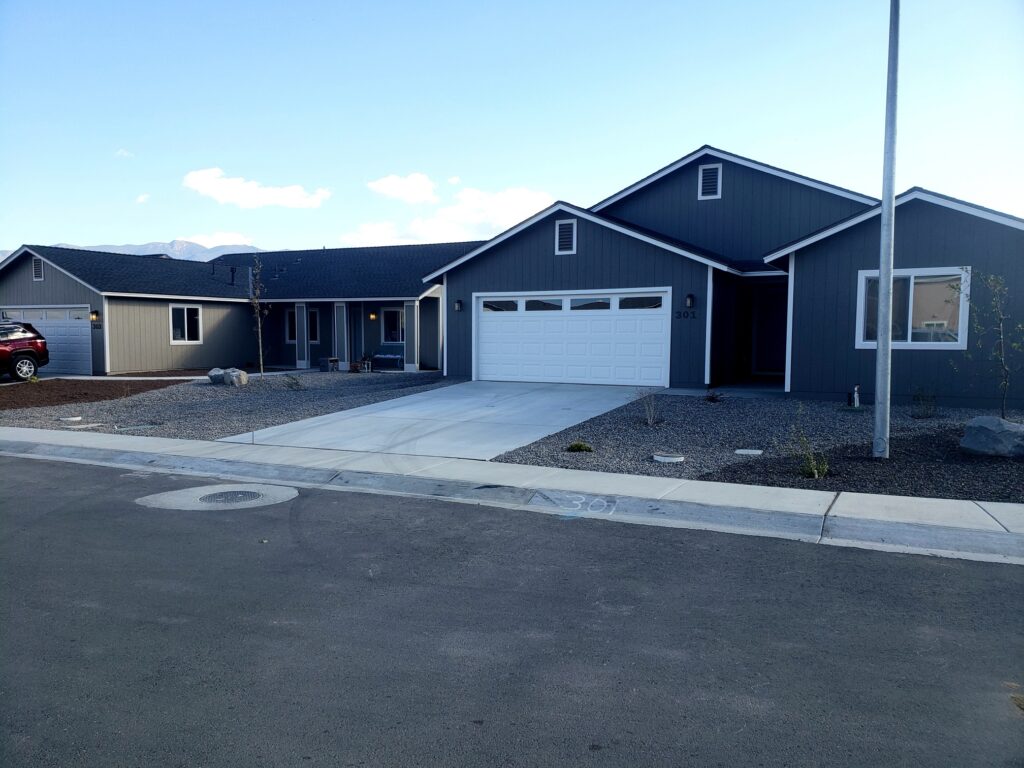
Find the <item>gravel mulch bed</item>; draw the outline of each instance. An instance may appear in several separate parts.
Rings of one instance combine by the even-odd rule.
[[[771,398],[727,397],[714,404],[700,397],[654,395],[659,424],[647,426],[643,404],[635,402],[495,458],[501,462],[749,484],[994,501],[1024,502],[1024,460],[963,456],[957,446],[964,422],[989,411],[939,408],[932,418],[912,419],[910,407],[892,407],[890,461],[875,461],[869,457],[873,425],[871,408],[851,411],[832,402]],[[815,452],[824,454],[830,466],[827,476],[816,481],[800,475],[795,425],[803,432]],[[656,463],[651,457],[655,450],[683,453],[687,460],[677,464]],[[573,441],[583,441],[593,448],[592,452],[569,453],[564,449]],[[765,452],[759,457],[736,456],[736,449],[759,449]],[[1016,413],[1009,417],[1020,421],[1024,414]]]
[[[82,416],[81,424],[100,423],[90,431],[188,439],[215,439],[391,399],[452,384],[455,380],[444,380],[440,373],[372,373],[368,374],[324,373],[317,371],[284,376],[252,377],[248,386],[238,388],[205,382],[115,382],[118,387],[137,383],[154,390],[115,400],[0,411],[0,426],[69,429],[70,425],[59,420],[63,417]],[[92,382],[74,381],[67,384],[84,385]],[[21,389],[24,385],[0,389]]]
[[[65,404],[82,403],[118,399],[166,387],[176,383],[172,381],[93,381],[54,379],[0,387],[0,410],[32,408]]]

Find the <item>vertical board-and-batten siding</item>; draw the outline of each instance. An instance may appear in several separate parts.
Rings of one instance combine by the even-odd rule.
[[[570,292],[578,290],[672,287],[672,304],[671,386],[704,386],[705,315],[708,268],[706,264],[675,254],[582,219],[578,220],[575,254],[554,255],[554,221],[573,217],[560,210],[447,273],[447,323],[445,344],[447,349],[447,374],[466,378],[472,375],[473,293],[547,291]],[[681,313],[688,293],[696,297],[696,317],[676,319],[676,310]],[[461,301],[463,311],[455,312],[455,301]]]
[[[173,301],[152,299],[125,299],[109,298],[108,315],[111,373],[123,372],[240,366],[256,361],[256,348],[253,314],[247,303]],[[170,344],[170,304],[201,304],[203,344]]]
[[[878,270],[879,220],[877,216],[797,252],[795,259],[792,368],[792,393],[842,398],[857,384],[869,398],[874,390],[875,349],[855,349],[858,270]],[[971,266],[972,274],[971,316],[991,300],[978,278],[985,274],[1002,276],[1009,290],[1010,312],[1018,323],[1024,316],[1024,231],[922,201],[913,201],[897,206],[895,222],[895,269]],[[988,363],[975,346],[975,328],[967,328],[970,357],[960,350],[893,349],[893,395],[905,400],[917,392],[934,395],[949,402],[986,405],[999,396],[994,376],[985,369]],[[1018,402],[1024,402],[1024,387],[1018,382],[1010,393]]]
[[[90,311],[103,312],[103,297],[97,292],[46,262],[43,263],[43,281],[34,281],[32,274],[32,255],[24,253],[0,271],[0,306],[52,306],[71,305],[88,307]],[[104,341],[102,324],[93,324],[91,335],[92,363],[94,374],[104,374]],[[101,323],[106,322],[106,318],[101,318]]]
[[[787,243],[868,207],[865,203],[724,160],[703,158],[694,161],[603,209],[600,213],[723,255],[730,259],[757,261],[773,248]],[[697,200],[698,169],[701,164],[722,163],[720,199]]]

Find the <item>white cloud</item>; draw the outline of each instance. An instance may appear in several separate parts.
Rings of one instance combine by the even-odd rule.
[[[252,245],[253,239],[237,232],[222,232],[218,231],[211,234],[198,234],[176,238],[176,239],[196,243],[204,247],[209,248],[225,245]]]
[[[411,173],[404,177],[393,174],[368,183],[368,188],[386,197],[397,199],[410,204],[425,203],[436,203],[440,201],[435,192],[435,184],[429,177],[422,173]]]
[[[134,154],[128,150],[124,148],[119,148],[114,152],[114,156],[120,158],[130,158],[134,157]]]
[[[448,183],[452,185],[457,185],[461,183],[461,178],[458,176],[452,176],[448,178]]]
[[[272,206],[291,208],[318,208],[331,194],[328,189],[318,188],[315,192],[309,193],[300,185],[273,187],[239,177],[226,177],[223,170],[219,168],[210,168],[188,172],[183,179],[183,186],[213,199],[222,204],[234,204],[241,208],[258,208]]]
[[[545,192],[521,188],[511,188],[492,193],[472,188],[463,188],[456,193],[454,203],[437,209],[432,215],[414,218],[404,226],[395,221],[381,221],[362,224],[356,231],[343,235],[340,240],[349,246],[439,242],[488,239],[538,212],[554,202],[554,198]]]
[[[409,244],[416,241],[399,234],[399,227],[395,222],[387,221],[379,222],[367,222],[360,225],[356,231],[342,235],[339,239],[342,244],[353,247],[380,245],[390,245]]]
[[[149,193],[144,193],[137,196],[135,200],[136,204],[144,204],[148,202],[151,196]]]

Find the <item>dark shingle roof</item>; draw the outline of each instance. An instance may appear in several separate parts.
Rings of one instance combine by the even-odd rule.
[[[50,246],[26,245],[27,249],[57,266],[102,293],[119,293],[243,299],[248,298],[248,273],[243,269],[237,269],[233,286],[230,274],[227,268],[212,269],[211,263],[174,259],[158,255],[134,255]]]
[[[428,288],[421,280],[426,275],[482,245],[482,241],[453,243],[325,249],[226,254],[214,260],[218,264],[250,267],[257,256],[262,264],[263,297],[267,299],[321,299],[410,298],[419,296]]]

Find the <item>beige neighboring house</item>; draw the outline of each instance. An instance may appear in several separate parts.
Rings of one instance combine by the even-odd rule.
[[[249,295],[249,269],[174,259],[161,255],[132,255],[48,246],[24,245],[0,264],[0,319],[32,323],[46,338],[51,357],[46,373],[96,375],[251,364],[257,357]]]

